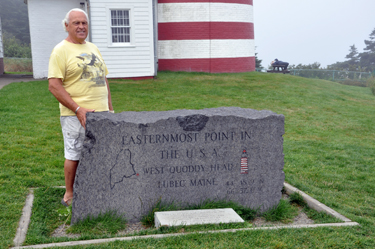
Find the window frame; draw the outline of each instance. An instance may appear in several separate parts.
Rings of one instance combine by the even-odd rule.
[[[112,6],[108,6],[106,7],[107,19],[107,30],[108,36],[107,34],[108,42],[108,47],[134,47],[135,42],[134,33],[134,28],[133,19],[134,21],[133,14],[133,7],[128,5],[126,6],[117,5],[116,7]],[[114,11],[115,10],[119,10],[128,11],[129,13],[129,33],[130,41],[128,42],[113,42],[112,39],[112,28],[117,26],[112,26],[112,11]]]

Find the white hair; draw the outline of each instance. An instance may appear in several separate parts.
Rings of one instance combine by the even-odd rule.
[[[67,33],[66,26],[65,24],[69,24],[70,21],[69,18],[71,12],[76,11],[84,13],[86,17],[87,21],[87,23],[89,23],[89,19],[87,13],[83,10],[79,8],[73,8],[75,9],[71,9],[66,15],[64,19],[63,21],[62,19],[62,24],[65,32],[66,31]]]

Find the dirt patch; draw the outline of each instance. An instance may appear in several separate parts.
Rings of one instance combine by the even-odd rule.
[[[64,224],[62,225],[60,225],[51,235],[51,237],[63,237],[74,238],[78,238],[82,235],[78,234],[69,234],[65,231],[71,226]]]
[[[136,222],[138,223],[128,223],[126,229],[124,230],[119,231],[116,235],[119,236],[123,236],[134,233],[135,232],[139,232],[139,231],[147,229],[145,226],[143,226],[141,222]],[[82,235],[78,234],[70,234],[65,231],[71,226],[64,224],[60,226],[52,233],[51,237],[63,237],[74,238],[78,238]]]
[[[254,219],[254,221],[250,222],[255,226],[253,227],[271,226],[290,225],[312,224],[314,224],[314,220],[310,219],[304,212],[303,213],[301,208],[299,211],[299,214],[292,220],[294,221],[290,223],[276,222],[271,222],[267,221],[262,217],[258,217]]]

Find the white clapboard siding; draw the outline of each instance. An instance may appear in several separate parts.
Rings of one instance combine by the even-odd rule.
[[[108,78],[129,77],[138,77],[153,76],[156,74],[154,64],[154,54],[153,21],[152,0],[91,0],[91,20],[92,42],[98,46],[108,68],[109,73]],[[109,9],[112,8],[126,9],[129,8],[131,12],[131,44],[123,46],[111,46],[111,40],[109,22]]]

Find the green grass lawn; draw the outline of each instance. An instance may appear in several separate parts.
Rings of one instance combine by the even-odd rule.
[[[225,106],[235,106],[260,110],[269,110],[285,115],[285,126],[284,145],[286,181],[352,220],[357,222],[362,226],[306,229],[285,229],[274,231],[252,231],[222,234],[199,234],[156,240],[148,239],[88,246],[88,248],[122,248],[126,247],[143,248],[332,248],[375,248],[375,144],[375,98],[369,88],[342,85],[334,82],[310,79],[287,75],[258,73],[226,74],[182,73],[160,72],[156,80],[135,81],[125,80],[109,80],[115,112],[130,111],[159,111],[177,109],[198,109]],[[14,83],[0,89],[0,248],[8,248],[12,243],[29,187],[47,187],[64,185],[63,168],[63,143],[59,121],[58,101],[49,93],[47,81],[35,81],[26,83]]]

